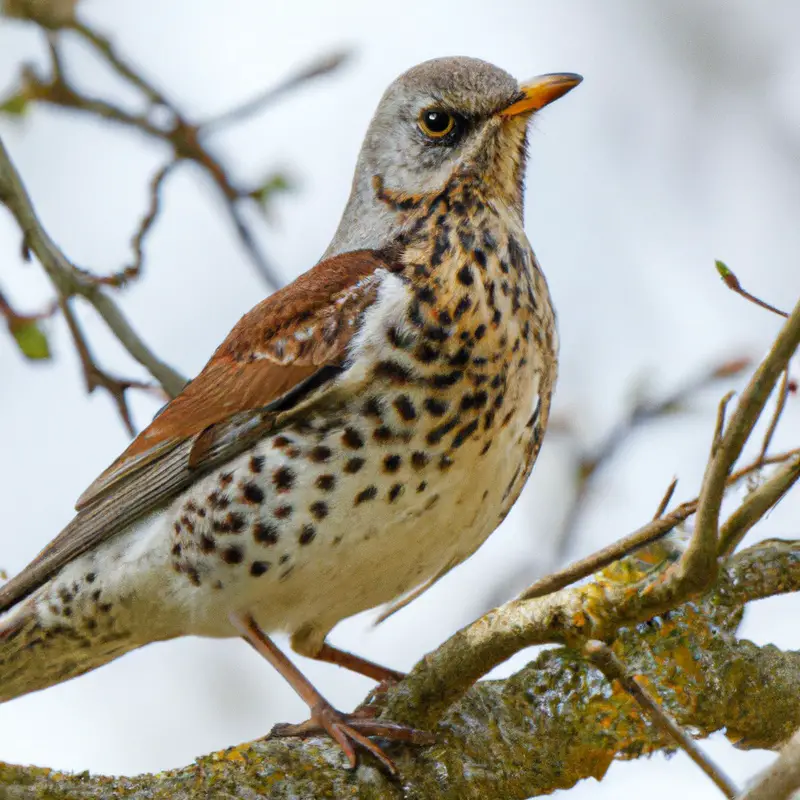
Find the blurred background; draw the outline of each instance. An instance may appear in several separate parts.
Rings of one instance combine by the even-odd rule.
[[[585,75],[584,85],[537,116],[532,133],[526,215],[528,233],[548,277],[559,314],[562,348],[554,424],[528,487],[504,525],[472,559],[377,629],[372,612],[346,621],[333,632],[334,644],[404,670],[451,634],[547,571],[624,535],[650,518],[673,475],[680,477],[676,501],[697,495],[719,397],[744,379],[727,379],[697,393],[673,413],[635,431],[593,477],[576,514],[573,509],[579,469],[638,398],[662,398],[729,359],[763,354],[781,321],[727,291],[714,270],[714,259],[725,259],[746,288],[778,306],[791,307],[800,293],[800,48],[800,5],[789,0],[757,5],[746,0],[671,0],[659,4],[627,0],[467,0],[392,4],[353,0],[222,4],[205,0],[83,0],[80,16],[103,33],[193,119],[202,120],[247,99],[323,55],[347,48],[353,56],[340,70],[286,95],[263,112],[209,136],[205,143],[239,182],[253,186],[278,171],[295,187],[270,202],[268,219],[248,218],[260,245],[286,282],[316,263],[337,226],[364,131],[382,91],[401,71],[427,58],[453,54],[486,58],[522,79],[544,72],[573,71]],[[264,735],[274,722],[304,720],[306,709],[271,668],[241,642],[186,639],[145,648],[72,682],[14,701],[0,709],[1,759],[72,770],[131,774],[184,765],[200,754]],[[101,390],[87,398],[66,325],[60,315],[45,323],[55,360],[37,365],[24,360],[10,337],[0,335],[0,565],[13,575],[68,522],[75,498],[129,441],[110,400]],[[169,156],[167,147],[139,133],[59,109],[37,106],[19,120],[0,115],[0,131],[50,235],[78,265],[108,273],[130,261],[130,239],[148,204],[148,180]],[[268,291],[239,244],[211,182],[189,164],[176,171],[165,188],[162,214],[147,243],[144,275],[117,297],[134,325],[158,355],[187,375],[195,374],[238,318]],[[715,798],[718,792],[683,755],[615,764],[603,783],[585,782],[568,793],[570,798],[670,797]],[[10,215],[0,211],[0,280],[17,310],[40,310],[54,295],[39,266],[22,262],[19,232]],[[42,35],[34,27],[0,18],[0,98],[16,89],[22,62],[47,65]],[[137,98],[78,40],[63,37],[70,79],[86,91],[136,109]],[[755,603],[748,610],[741,634],[757,642],[797,648],[797,597]],[[362,699],[371,683],[336,668],[303,661],[301,668],[335,704],[347,710]],[[116,374],[141,375],[89,309],[81,307],[80,319],[100,362]],[[768,752],[738,752],[719,734],[704,745],[740,784],[773,758]],[[800,494],[795,490],[751,536],[797,538]],[[776,450],[800,444],[799,402],[793,398],[776,436]],[[145,394],[131,394],[135,419],[142,428],[161,403]],[[495,672],[507,675],[533,656],[527,651]]]

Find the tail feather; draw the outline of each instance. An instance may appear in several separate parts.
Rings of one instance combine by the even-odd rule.
[[[69,625],[67,620],[56,622],[39,618],[35,596],[26,599],[0,616],[0,703],[69,680],[106,663],[138,646],[130,637],[119,638],[112,636],[88,637],[85,632]]]

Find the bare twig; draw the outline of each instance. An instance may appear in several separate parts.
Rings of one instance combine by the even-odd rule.
[[[740,800],[789,800],[795,796],[794,792],[800,788],[800,730],[798,730],[784,747],[777,760],[764,770],[753,785],[740,796]]]
[[[238,207],[240,202],[250,201],[250,193],[236,186],[220,162],[201,142],[201,128],[190,122],[177,106],[167,100],[163,93],[139,75],[123,61],[107,39],[84,24],[77,22],[71,27],[93,45],[98,53],[107,60],[112,68],[144,93],[149,101],[166,109],[170,113],[167,122],[156,124],[147,114],[134,114],[102,99],[90,97],[74,88],[69,82],[60,67],[56,34],[52,34],[50,48],[52,76],[49,80],[42,78],[30,65],[23,69],[24,94],[27,99],[52,104],[97,116],[140,131],[169,145],[172,149],[176,161],[184,159],[196,163],[210,177],[220,193],[236,232],[253,264],[267,285],[273,289],[278,288],[282,282],[257,243]]]
[[[95,49],[101,57],[115,72],[142,92],[152,104],[171,108],[171,105],[161,92],[151,83],[145,79],[118,54],[111,41],[76,18],[69,27]]]
[[[735,510],[720,528],[718,549],[720,556],[727,556],[732,553],[752,527],[765,516],[765,514],[779,502],[800,477],[800,453],[790,459],[767,481],[749,494],[739,507]]]
[[[733,291],[749,301],[768,311],[785,318],[789,316],[786,312],[782,311],[744,290],[736,276],[724,262],[717,260],[715,264],[718,273],[726,285]]]
[[[584,652],[592,663],[601,671],[610,682],[616,681],[639,705],[656,726],[672,738],[694,763],[698,765],[728,799],[732,800],[738,796],[739,790],[718,766],[699,748],[695,742],[647,690],[630,674],[611,648],[598,640],[589,640],[584,647]]]
[[[690,380],[673,392],[660,399],[652,400],[643,399],[636,402],[623,419],[617,423],[594,451],[585,453],[579,457],[577,469],[577,483],[574,495],[556,539],[557,545],[553,558],[557,563],[563,560],[572,545],[578,524],[591,493],[594,481],[611,462],[631,436],[646,425],[663,418],[681,408],[697,393],[719,380],[738,375],[751,364],[748,358],[736,358],[724,362]]]
[[[55,244],[44,229],[35,212],[30,199],[12,162],[0,139],[0,201],[11,211],[23,234],[23,248],[34,253],[61,297],[65,301],[74,296],[81,296],[92,305],[129,354],[155,378],[169,396],[173,397],[179,393],[186,380],[174,370],[156,357],[133,329],[115,303],[96,283],[75,267]]]
[[[678,479],[676,476],[670,484],[660,502],[653,519],[656,520],[660,518],[665,512],[675,492],[678,483]]]
[[[658,540],[669,533],[679,524],[696,512],[698,505],[698,498],[679,506],[665,516],[659,516],[633,533],[583,559],[574,562],[565,568],[539,579],[521,594],[518,599],[523,600],[539,597],[555,592],[589,576],[612,563],[630,554],[637,549]],[[792,450],[766,459],[755,461],[728,476],[727,485],[732,486],[745,477],[770,464],[780,464],[797,458],[800,454],[800,450]]]
[[[263,110],[287,92],[294,89],[311,80],[328,74],[337,69],[349,59],[351,54],[347,51],[334,52],[315,60],[299,71],[276,85],[261,92],[249,100],[202,122],[200,126],[204,133],[209,134],[229,125],[238,122]]]
[[[790,383],[789,372],[788,367],[784,372],[781,380],[776,407],[764,436],[760,453],[761,458],[765,457],[769,449],[773,437],[780,419],[785,409],[788,396],[790,392]]]
[[[127,402],[126,391],[133,388],[151,391],[155,388],[153,384],[138,381],[115,378],[103,370],[96,364],[84,334],[72,310],[69,299],[61,298],[60,305],[75,345],[82,367],[87,393],[91,394],[96,388],[101,387],[106,390],[113,399],[124,424],[130,435],[134,436],[136,432],[130,414]]]

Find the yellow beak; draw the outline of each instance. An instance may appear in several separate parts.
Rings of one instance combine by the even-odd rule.
[[[500,117],[510,117],[536,111],[561,97],[582,82],[582,76],[572,73],[543,74],[530,82],[521,86],[522,98],[499,112]]]

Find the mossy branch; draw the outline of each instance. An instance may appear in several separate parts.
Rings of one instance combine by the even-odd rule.
[[[435,728],[438,744],[428,748],[389,747],[402,777],[397,784],[366,758],[355,771],[347,771],[343,754],[328,739],[264,739],[203,757],[187,767],[163,773],[127,778],[63,774],[35,767],[0,766],[0,798],[75,798],[81,800],[116,797],[181,800],[192,798],[399,798],[525,798],[570,787],[589,776],[600,780],[614,759],[634,759],[670,746],[662,733],[646,720],[634,700],[617,685],[612,685],[576,651],[567,646],[543,652],[522,670],[508,679],[479,682],[442,716]],[[614,643],[615,653],[681,724],[702,738],[722,729],[739,747],[778,748],[800,725],[800,655],[736,638],[744,602],[800,588],[800,543],[771,540],[736,555],[722,571],[715,589],[700,601],[690,602],[651,622],[621,631]],[[411,704],[419,698],[410,685],[402,683],[391,692]],[[563,590],[583,603],[590,586]],[[463,642],[463,659],[470,660],[469,642]]]

